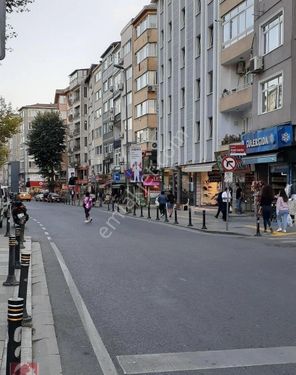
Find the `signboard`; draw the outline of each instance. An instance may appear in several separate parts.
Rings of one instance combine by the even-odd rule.
[[[5,57],[5,49],[6,31],[6,0],[0,0],[0,60],[3,60]]]
[[[224,175],[224,182],[227,183],[232,183],[233,181],[233,172],[225,172]]]
[[[131,145],[130,150],[130,167],[132,174],[131,181],[134,182],[141,182],[142,178],[142,152],[141,145]]]
[[[120,177],[120,172],[114,172],[112,175],[112,181],[115,182],[120,182],[121,178]]]
[[[230,153],[230,156],[245,156],[246,154],[246,147],[244,143],[242,144],[230,145],[229,149]]]
[[[224,171],[233,171],[236,167],[236,159],[230,156],[227,156],[222,159],[222,164]]]
[[[291,123],[281,125],[257,131],[243,135],[243,140],[246,147],[246,153],[249,154],[269,151],[284,147],[291,146],[293,142],[293,128]]]

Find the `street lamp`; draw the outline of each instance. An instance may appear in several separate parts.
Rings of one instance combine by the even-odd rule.
[[[125,113],[126,123],[125,127],[126,143],[126,174],[125,172],[126,178],[126,184],[127,204],[127,208],[128,206],[129,184],[129,182],[127,172],[129,168],[129,138],[128,119],[128,110],[127,93],[128,95],[127,86],[127,78],[126,71],[125,67],[121,64],[114,64],[113,66],[118,69],[119,69],[123,72],[125,88]]]

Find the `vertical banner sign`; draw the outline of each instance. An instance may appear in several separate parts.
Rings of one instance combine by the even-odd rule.
[[[0,0],[0,60],[3,60],[5,57],[5,45],[6,27],[6,0]]]
[[[140,145],[131,145],[130,150],[130,167],[132,174],[132,182],[141,182],[142,180],[142,150]]]

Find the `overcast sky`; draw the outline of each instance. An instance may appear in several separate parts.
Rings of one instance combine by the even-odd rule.
[[[111,42],[120,40],[120,32],[129,21],[141,10],[143,6],[149,4],[151,0],[36,0],[30,7],[30,12],[11,15],[7,22],[12,24],[18,35],[16,39],[8,41],[7,46],[12,48],[13,52],[7,52],[6,57],[0,64],[0,96],[4,97],[7,102],[11,102],[14,108],[36,103],[49,103],[54,101],[55,88],[65,88],[68,84],[68,75],[77,68],[87,68],[93,63],[98,63],[100,56]]]

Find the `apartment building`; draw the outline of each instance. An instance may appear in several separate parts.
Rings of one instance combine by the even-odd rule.
[[[87,117],[88,103],[87,99],[88,97],[87,86],[85,83],[85,79],[88,74],[88,69],[77,69],[70,74],[69,79],[70,79],[68,95],[68,118],[69,134],[67,147],[69,154],[69,167],[75,168],[75,174],[78,178],[78,182],[83,184],[88,182],[88,121]]]
[[[57,106],[54,104],[41,104],[37,104],[24,106],[19,109],[19,113],[22,120],[20,127],[20,139],[18,139],[19,135],[15,135],[12,141],[12,145],[19,149],[19,154],[18,154],[20,163],[19,178],[19,186],[20,190],[24,190],[27,187],[32,189],[39,188],[43,186],[43,177],[39,174],[39,169],[35,163],[33,156],[28,154],[28,148],[26,144],[28,133],[31,128],[31,124],[34,119],[38,113],[53,112],[57,111]],[[12,155],[17,155],[17,151],[12,149],[11,152]]]
[[[293,189],[296,193],[296,159],[295,136],[296,110],[293,98],[293,92],[295,92],[296,75],[295,66],[295,18],[296,2],[291,0],[280,1],[270,0],[254,0],[254,36],[250,71],[253,73],[252,100],[252,125],[243,137],[246,147],[247,155],[244,159],[244,163],[252,165],[258,179],[270,183],[276,193],[288,184],[293,184]]]
[[[178,203],[185,202],[189,198],[192,204],[209,204],[217,190],[217,184],[208,184],[209,175],[215,162],[215,153],[218,148],[218,128],[219,110],[218,106],[220,97],[218,85],[219,69],[219,31],[220,27],[219,16],[219,4],[218,0],[209,1],[189,0],[172,1],[168,0],[157,0],[158,12],[158,77],[159,81],[158,94],[158,163],[163,172],[163,187],[175,191]]]

